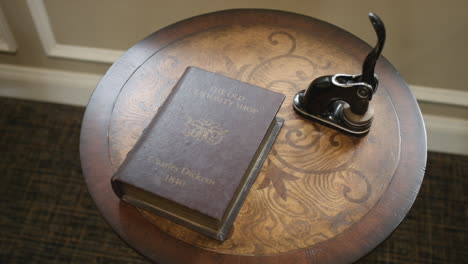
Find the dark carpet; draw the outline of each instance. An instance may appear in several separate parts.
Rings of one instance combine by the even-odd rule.
[[[0,98],[0,168],[2,184],[0,186],[0,263],[149,263],[145,259],[136,253],[117,237],[100,216],[87,191],[81,172],[79,157],[79,134],[84,108],[3,98]],[[418,197],[411,211],[396,231],[383,243],[358,263],[468,263],[467,221],[468,217],[467,195],[468,157],[429,152],[426,175]]]

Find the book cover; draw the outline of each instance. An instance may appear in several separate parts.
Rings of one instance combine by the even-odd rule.
[[[117,195],[123,200],[219,240],[224,240],[251,185],[255,179],[282,123],[275,117],[284,99],[284,95],[194,67],[188,67],[173,89],[165,102],[148,125],[115,174],[112,179],[112,186]]]

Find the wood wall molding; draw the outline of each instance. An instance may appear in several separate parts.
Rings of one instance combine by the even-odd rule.
[[[12,97],[33,100],[75,105],[86,106],[88,100],[103,75],[83,73],[62,71],[47,69],[0,64],[0,96]],[[436,151],[468,155],[468,120],[443,116],[427,115],[423,114],[427,131],[429,150]],[[446,105],[454,105],[464,107],[468,107],[468,92],[429,87],[417,86],[409,85],[418,101],[421,101]]]
[[[44,49],[47,56],[60,58],[106,63],[113,63],[125,52],[122,50],[118,50],[74,45],[62,44],[57,41],[53,32],[47,11],[43,0],[27,0],[27,4],[32,16],[35,26]]]
[[[16,52],[17,48],[16,42],[14,37],[11,31],[5,15],[1,7],[0,8],[0,51],[9,52]]]

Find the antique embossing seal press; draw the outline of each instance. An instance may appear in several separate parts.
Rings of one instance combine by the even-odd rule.
[[[362,136],[369,132],[374,116],[374,110],[371,100],[377,89],[378,85],[378,79],[374,72],[376,63],[382,51],[384,45],[386,34],[384,25],[381,19],[375,13],[369,13],[369,18],[376,32],[378,40],[376,45],[372,51],[368,54],[363,64],[361,75],[338,74],[322,76],[315,79],[306,90],[302,90],[296,94],[293,100],[294,110],[300,115],[328,126],[345,132],[353,135]]]

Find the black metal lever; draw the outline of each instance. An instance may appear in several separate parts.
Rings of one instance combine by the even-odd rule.
[[[386,34],[384,25],[381,19],[375,13],[369,13],[369,18],[377,35],[377,44],[367,56],[363,64],[361,75],[338,74],[318,77],[311,83],[308,89],[300,91],[294,98],[293,105],[296,112],[303,116],[313,120],[354,135],[364,135],[369,132],[373,119],[374,113],[370,102],[378,87],[378,78],[374,73],[376,63],[382,51],[385,41]]]
[[[385,41],[386,35],[386,31],[383,23],[381,19],[375,14],[371,12],[369,14],[369,18],[372,24],[377,35],[377,41],[376,45],[372,51],[368,54],[363,64],[362,70],[362,74],[360,80],[362,82],[370,84],[374,89],[374,94],[377,87],[376,77],[375,79],[374,72],[376,63],[383,49]]]

